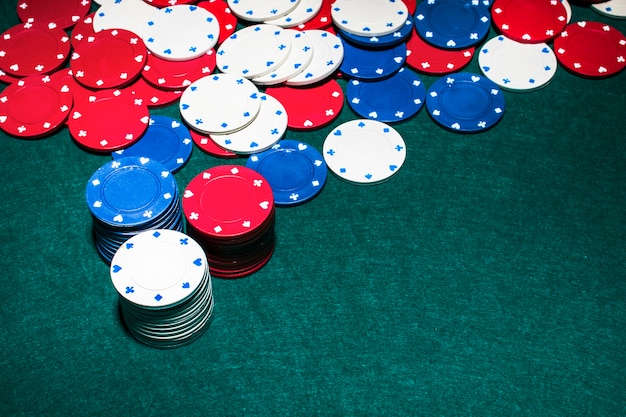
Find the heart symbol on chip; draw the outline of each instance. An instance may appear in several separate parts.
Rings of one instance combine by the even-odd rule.
[[[476,76],[472,76],[471,79],[473,82],[477,82],[480,81],[480,77]]]
[[[172,121],[171,126],[173,128],[178,128],[180,125],[181,124],[176,121]]]
[[[309,120],[306,120],[303,124],[304,127],[309,127],[313,126],[313,122]]]
[[[298,145],[298,149],[301,151],[305,150],[306,148],[307,150],[307,145],[303,143],[299,143]]]
[[[122,215],[119,214],[117,215],[113,218],[113,221],[120,223],[123,222],[123,218]]]
[[[123,268],[118,265],[113,265],[112,270],[113,273],[117,273],[121,270],[123,270],[121,269]]]
[[[184,198],[189,198],[194,196],[194,193],[190,190],[185,190],[184,194]]]
[[[201,266],[202,264],[202,260],[201,258],[197,258],[193,263],[198,266]]]
[[[261,208],[267,210],[269,206],[269,202],[268,201],[264,201],[260,203],[259,204],[259,205]]]
[[[141,157],[140,159],[140,163],[145,165],[147,163],[151,160],[150,159],[146,157]]]

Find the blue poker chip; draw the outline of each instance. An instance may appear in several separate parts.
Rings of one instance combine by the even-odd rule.
[[[86,189],[86,198],[89,209],[95,221],[102,223],[114,231],[118,229],[149,227],[159,221],[175,212],[173,208],[177,206],[178,194],[177,182],[171,172],[164,165],[157,161],[146,157],[127,156],[122,158],[110,161],[99,168],[88,181]]]
[[[277,206],[290,206],[302,203],[315,197],[322,189],[325,184],[327,176],[327,166],[321,153],[311,145],[294,140],[283,139],[268,150],[249,156],[245,166],[256,171],[266,178],[274,195],[274,201]]]
[[[351,33],[338,28],[337,31],[341,38],[355,45],[368,47],[369,48],[389,48],[397,45],[407,40],[410,36],[413,30],[414,25],[413,21],[413,17],[409,17],[401,28],[390,34],[379,36],[362,36]]]
[[[156,115],[150,117],[149,125],[146,131],[140,139],[129,147],[113,152],[112,157],[116,160],[126,156],[147,157],[161,163],[173,173],[181,169],[187,162],[191,155],[193,147],[193,143],[189,129],[180,121],[170,117],[164,116]]]
[[[452,131],[471,133],[483,131],[492,127],[502,119],[505,109],[505,96],[495,83],[485,77],[470,72],[459,72],[439,78],[430,87],[426,95],[426,107],[432,119],[441,126]]]
[[[349,80],[346,89],[346,96],[348,103],[353,110],[362,117],[383,122],[398,122],[414,116],[423,106],[426,93],[426,89],[420,77],[414,72],[404,66],[396,73],[390,77],[380,80],[371,81],[357,80]]]
[[[339,68],[346,77],[365,80],[372,80],[385,78],[395,73],[402,67],[406,60],[406,43],[401,43],[391,48],[375,49],[354,45],[343,39],[342,40],[344,52],[344,56]]]
[[[461,49],[479,44],[487,35],[490,29],[491,17],[489,8],[483,1],[455,0],[431,0],[423,1],[417,6],[414,16],[415,29],[418,35],[427,42],[435,46],[445,49]]]

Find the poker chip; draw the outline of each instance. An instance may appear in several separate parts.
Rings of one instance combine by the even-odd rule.
[[[173,61],[183,61],[197,58],[209,52],[217,43],[220,29],[219,24],[215,16],[205,9],[197,6],[180,4],[162,8],[150,16],[142,33],[147,48],[155,55],[163,59]]]
[[[390,48],[406,41],[414,31],[413,18],[409,16],[402,27],[390,34],[379,36],[361,36],[352,34],[352,33],[340,30],[338,32],[341,38],[355,45],[373,48]]]
[[[18,17],[22,22],[49,25],[53,25],[62,29],[67,29],[73,27],[78,21],[89,13],[90,7],[90,1],[82,0],[48,1],[50,0],[19,0],[17,6],[17,13]]]
[[[323,30],[329,28],[332,24],[331,10],[332,6],[333,0],[322,0],[322,5],[321,3],[320,10],[312,18],[307,21],[296,26],[297,29],[302,31],[309,30],[318,29]]]
[[[169,6],[178,5],[190,4],[195,3],[195,0],[142,0],[149,4],[155,7],[160,8],[164,8]]]
[[[62,75],[54,74],[50,75],[35,75],[22,78],[9,85],[0,94],[0,129],[10,135],[22,138],[39,138],[52,133],[63,125],[69,114],[72,107],[73,97],[68,84]]]
[[[290,12],[280,17],[265,21],[265,23],[273,24],[285,28],[291,28],[307,22],[317,15],[322,6],[322,0],[299,0],[295,8]]]
[[[201,246],[192,238],[184,233],[167,229],[159,229],[140,233],[128,239],[115,253],[110,266],[110,277],[112,284],[117,292],[122,315],[129,333],[142,343],[155,348],[174,348],[186,345],[198,339],[210,324],[213,316],[214,307],[211,278],[206,257]]]
[[[147,58],[147,50],[143,41],[135,33],[122,29],[112,29],[98,32],[89,40],[78,45],[74,52],[70,61],[70,66],[77,81],[90,88],[99,89],[120,87],[129,84],[140,75]]]
[[[406,45],[402,42],[391,48],[381,48],[373,49],[354,45],[343,41],[344,57],[338,69],[348,77],[363,80],[373,80],[385,78],[397,72],[403,65],[406,59]]]
[[[233,152],[224,149],[219,146],[210,136],[196,131],[190,128],[191,137],[196,146],[206,153],[213,156],[226,159],[237,158],[240,156]]]
[[[183,61],[177,61],[165,60],[151,53],[148,54],[145,66],[142,71],[142,76],[146,81],[160,89],[177,90],[184,89],[192,83],[205,76],[212,74],[216,67],[216,52],[212,49],[206,53],[196,58]]]
[[[155,115],[150,117],[149,125],[146,131],[139,140],[127,148],[121,149],[112,153],[113,159],[119,159],[126,156],[148,157],[161,163],[173,173],[179,171],[187,162],[192,154],[193,144],[189,130],[180,121],[168,116]]]
[[[48,27],[47,25],[27,23],[14,26],[4,31],[0,37],[0,69],[12,76],[21,77],[50,73],[62,67],[65,63],[69,55],[71,43],[67,34],[61,28],[56,26]]]
[[[78,21],[72,30],[70,39],[71,45],[74,49],[83,42],[93,42],[93,37],[96,33],[93,26],[93,19],[95,15],[95,12],[87,15]]]
[[[372,81],[350,80],[346,88],[347,102],[354,111],[362,117],[388,123],[403,121],[415,115],[422,108],[426,93],[426,89],[418,75],[403,66],[396,74],[388,78]]]
[[[233,14],[235,14],[240,19],[251,22],[261,22],[281,17],[289,13],[295,9],[298,4],[299,0],[228,0],[227,2]]]
[[[551,48],[545,43],[521,43],[500,35],[489,40],[483,45],[478,56],[479,66],[484,75],[503,89],[515,91],[528,91],[538,89],[549,83],[556,73],[557,67],[557,59]]]
[[[563,67],[572,72],[581,76],[597,78],[611,76],[623,70],[626,66],[626,38],[620,31],[605,23],[590,21],[580,21],[566,26],[565,30],[554,41],[554,49],[557,59]]]
[[[325,80],[333,74],[340,66],[344,56],[344,50],[343,43],[338,36],[325,30],[314,29],[306,31],[307,37],[313,44],[313,56],[310,62],[303,71],[284,82],[288,85],[295,86],[303,86],[321,82]]]
[[[156,108],[165,106],[173,103],[180,99],[183,91],[181,90],[165,90],[157,88],[145,81],[144,77],[139,77],[130,85],[124,87],[124,90],[129,90],[133,96],[133,100],[141,100],[149,108]]]
[[[454,0],[430,0],[421,2],[417,7],[415,13],[415,28],[420,37],[432,45],[446,49],[462,49],[477,45],[487,36],[491,23],[491,18],[489,10],[483,3]]]
[[[259,90],[249,79],[230,74],[214,74],[199,79],[186,88],[180,100],[180,113],[187,124],[197,131],[209,134],[223,134],[233,132],[246,126],[252,122],[260,110]]]
[[[622,19],[626,18],[626,0],[610,0],[595,4],[591,4],[591,9],[592,9],[600,14],[613,18],[618,18]]]
[[[217,145],[225,149],[238,154],[247,154],[259,152],[267,149],[280,140],[284,135],[287,129],[288,119],[288,114],[280,101],[273,97],[263,93],[259,93],[259,100],[261,101],[259,113],[249,125],[237,131],[222,135],[216,134],[209,135]]]
[[[334,128],[325,139],[323,146],[323,155],[328,167],[337,177],[348,182],[356,184],[377,184],[387,180],[397,173],[402,166],[406,158],[406,147],[403,138],[394,128],[380,121],[365,119],[358,119],[346,122]]]
[[[230,10],[225,0],[211,0],[209,1],[201,1],[197,3],[197,6],[205,9],[215,16],[219,24],[218,44],[221,44],[222,42],[236,31],[238,22],[237,18]]]
[[[519,42],[528,43],[538,43],[550,41],[558,36],[567,23],[567,12],[565,7],[560,1],[546,0],[526,0],[522,2],[513,0],[494,0],[492,7],[492,19],[495,26],[506,36]]]
[[[133,100],[130,92],[106,89],[89,93],[75,97],[74,106],[67,123],[71,135],[77,144],[87,150],[98,153],[107,153],[127,147],[136,142],[147,129],[150,117],[147,104],[142,101]]]
[[[370,0],[364,5],[362,1],[356,0],[336,0],[333,4],[331,10],[331,16],[333,21],[338,28],[350,33],[361,36],[380,36],[389,34],[398,30],[405,24],[406,20],[409,16],[407,7],[402,1],[390,0]]]
[[[426,99],[426,106],[430,115],[434,121],[446,129],[456,132],[474,133],[486,130],[492,127],[500,121],[504,115],[505,105],[504,96],[498,86],[492,81],[485,77],[467,72],[461,72],[438,78],[431,86],[427,92]]]
[[[474,54],[475,47],[471,46],[467,48],[455,50],[451,49],[443,49],[426,43],[415,31],[406,43],[407,49],[406,65],[421,73],[436,75],[452,73],[461,69],[469,64]]]
[[[271,72],[287,60],[291,50],[292,36],[290,32],[278,26],[269,24],[256,24],[240,29],[224,41],[218,48],[216,59],[217,66],[222,72],[241,76],[249,79],[262,76]]]
[[[148,28],[147,22],[151,20],[155,15],[159,13],[159,9],[150,5],[143,1],[131,0],[115,0],[111,1],[102,2],[100,7],[96,10],[93,21],[93,27],[96,32],[112,29],[123,29],[132,32],[145,39],[145,32]]]
[[[274,197],[274,201],[277,206],[291,206],[303,203],[310,200],[320,193],[325,184],[327,176],[327,166],[321,153],[311,145],[300,141],[286,139],[279,142],[266,151],[250,155],[246,163],[247,167],[260,173],[270,184]]]
[[[294,77],[304,70],[310,63],[313,57],[313,44],[308,40],[309,36],[307,32],[303,32],[292,29],[284,29],[292,36],[291,45],[291,50],[286,60],[280,65],[268,74],[262,76],[251,78],[254,83],[260,85],[274,85],[279,84],[289,79]]]
[[[22,77],[15,77],[8,74],[0,69],[0,82],[2,82],[6,84],[10,84],[20,79]]]
[[[339,83],[335,79],[330,79],[322,83],[311,86],[298,87],[284,86],[269,87],[265,90],[267,94],[274,97],[280,101],[286,110],[288,115],[288,127],[297,130],[310,130],[320,128],[329,124],[339,116],[344,104],[344,93]],[[308,103],[304,107],[302,103]]]

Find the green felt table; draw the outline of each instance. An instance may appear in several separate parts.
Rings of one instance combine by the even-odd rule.
[[[97,255],[91,234],[91,217],[85,202],[86,180],[111,156],[87,153],[74,143],[66,128],[45,139],[25,140],[0,134],[1,193],[0,221],[0,416],[103,415],[154,416],[335,415],[464,416],[626,416],[626,116],[626,73],[600,80],[582,78],[559,68],[550,85],[530,93],[505,92],[507,110],[501,122],[488,132],[470,135],[448,132],[435,124],[424,109],[412,119],[394,125],[407,142],[407,162],[390,181],[372,186],[354,186],[330,174],[322,193],[306,204],[276,210],[276,251],[262,270],[236,281],[213,277],[214,321],[198,341],[178,349],[158,350],[137,342],[123,327],[107,264]],[[245,164],[245,159],[224,160],[195,149],[188,164],[175,175],[180,189],[205,168],[223,164]],[[288,131],[285,137],[304,141],[320,150],[327,134],[340,123],[357,118],[346,104],[335,123],[307,132]],[[626,21],[605,17],[584,6],[573,4],[573,20],[603,21],[626,33]],[[1,0],[0,30],[18,24],[14,1]],[[178,106],[172,105],[150,113],[179,117]],[[465,70],[479,73],[476,55]],[[438,77],[422,75],[427,87]]]

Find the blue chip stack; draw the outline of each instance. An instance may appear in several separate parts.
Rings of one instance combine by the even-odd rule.
[[[86,189],[86,200],[92,215],[94,241],[99,254],[109,265],[118,248],[127,240],[143,231],[157,229],[168,229],[182,232],[184,228],[181,205],[176,181],[172,173],[160,162],[144,157],[129,157],[120,158],[109,162],[99,168],[88,181]]]

